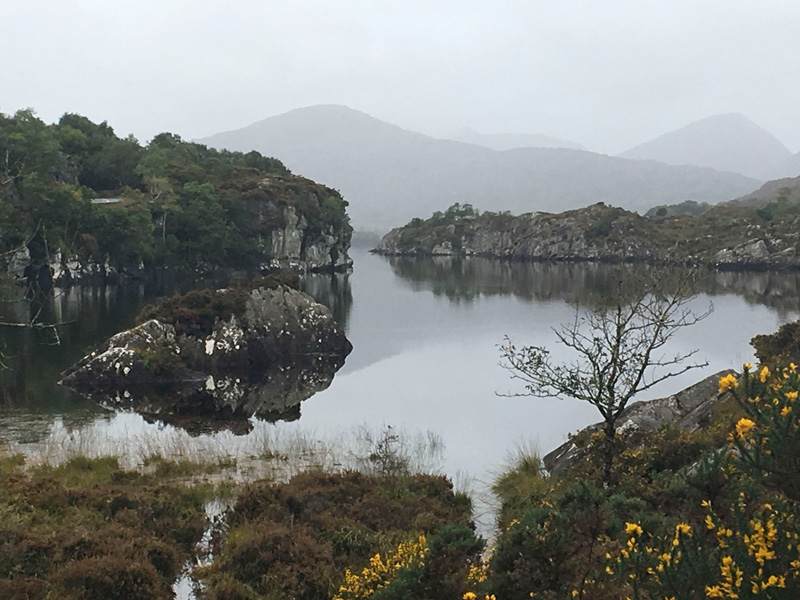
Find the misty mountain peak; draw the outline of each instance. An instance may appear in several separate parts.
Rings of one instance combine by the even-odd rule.
[[[775,137],[741,113],[727,113],[708,117],[692,123],[621,153],[619,157],[638,160],[653,160],[673,165],[694,165],[738,173],[757,178],[764,178],[770,169],[792,157],[790,151]]]
[[[324,105],[307,107],[272,117],[236,131],[224,132],[199,141],[213,147],[247,151],[255,149],[265,155],[279,157],[290,170],[338,189],[349,203],[348,213],[357,229],[384,232],[415,217],[423,217],[455,203],[469,203],[483,210],[522,212],[573,208],[600,201],[641,211],[657,204],[672,204],[689,199],[711,203],[740,196],[757,188],[760,182],[739,175],[695,167],[682,167],[610,157],[586,151],[566,148],[521,147],[501,152],[480,145],[430,137],[415,133],[344,106]]]

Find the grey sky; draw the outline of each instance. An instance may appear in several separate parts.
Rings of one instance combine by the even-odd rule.
[[[143,141],[166,129],[191,139],[242,126],[297,107],[325,103],[342,103],[407,128],[437,135],[466,125],[483,132],[541,133],[582,143],[590,149],[612,154],[708,115],[741,111],[783,141],[793,153],[800,150],[800,1],[579,0],[362,0],[2,0],[0,50],[4,65],[0,95],[0,113],[31,106],[48,123],[68,111],[107,121],[121,134],[133,133]]]

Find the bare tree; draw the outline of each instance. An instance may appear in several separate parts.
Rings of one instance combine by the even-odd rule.
[[[712,307],[699,314],[687,306],[692,297],[693,272],[685,272],[676,280],[654,274],[646,281],[619,276],[615,298],[592,311],[576,305],[575,319],[554,329],[558,342],[570,349],[575,356],[574,362],[554,363],[547,348],[536,346],[516,347],[507,337],[501,348],[502,366],[510,371],[513,378],[525,381],[525,392],[511,395],[542,397],[572,397],[589,403],[596,407],[602,416],[604,425],[604,482],[608,484],[613,458],[613,444],[620,415],[634,396],[666,380],[696,368],[707,366],[707,362],[689,361],[698,351],[668,354],[665,347],[671,338],[681,329],[696,323],[711,314]]]

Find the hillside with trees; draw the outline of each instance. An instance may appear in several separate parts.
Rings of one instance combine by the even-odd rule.
[[[0,115],[0,249],[10,268],[20,274],[50,268],[54,277],[78,278],[89,273],[139,274],[148,268],[161,266],[202,267],[271,268],[274,261],[315,269],[344,267],[351,231],[345,201],[336,190],[292,174],[281,161],[255,152],[244,153],[213,150],[169,133],[158,134],[144,147],[133,137],[120,138],[106,122],[98,124],[80,115],[65,113],[58,122],[49,126],[27,109],[12,116]],[[321,256],[306,257],[312,249]],[[287,241],[297,237],[295,247]]]

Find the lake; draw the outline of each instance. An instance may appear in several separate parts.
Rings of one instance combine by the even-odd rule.
[[[354,272],[349,275],[316,275],[305,277],[303,288],[331,308],[355,348],[328,388],[302,403],[300,419],[272,424],[256,422],[246,436],[220,431],[192,436],[164,423],[150,423],[135,413],[113,414],[55,384],[60,372],[119,330],[129,327],[142,304],[167,290],[187,288],[171,280],[105,288],[78,287],[61,292],[42,312],[47,318],[68,322],[61,330],[60,346],[41,333],[22,330],[3,330],[6,368],[1,374],[0,437],[9,447],[46,459],[51,452],[83,451],[124,453],[130,449],[166,454],[191,448],[252,455],[266,437],[333,440],[370,430],[373,438],[388,426],[412,439],[436,438],[442,443],[441,469],[459,480],[471,476],[487,482],[520,446],[546,452],[563,442],[568,434],[599,419],[595,408],[578,401],[501,396],[523,390],[499,364],[498,346],[507,334],[515,343],[544,345],[560,356],[551,327],[574,318],[573,304],[613,291],[613,266],[593,264],[513,263],[483,259],[415,258],[385,258],[354,249]],[[736,369],[753,357],[749,341],[756,334],[773,332],[780,324],[800,317],[800,273],[708,273],[691,307],[702,313],[712,302],[714,313],[695,326],[681,331],[670,348],[676,351],[699,350],[698,359],[708,361],[709,367],[666,382],[641,399],[667,395],[721,369]],[[4,307],[5,317],[27,318],[30,308],[21,303]]]

